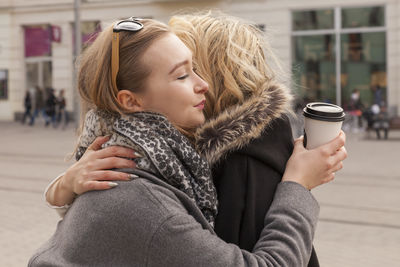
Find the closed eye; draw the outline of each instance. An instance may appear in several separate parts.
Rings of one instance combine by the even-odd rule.
[[[178,80],[182,80],[186,79],[189,75],[190,74],[186,74],[177,78]]]

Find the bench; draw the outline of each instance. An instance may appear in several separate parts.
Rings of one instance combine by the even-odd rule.
[[[394,118],[390,119],[389,126],[389,131],[392,130],[400,130],[400,117],[392,117]]]
[[[389,135],[390,137],[390,132],[396,130],[400,130],[400,117],[392,117],[389,121],[389,127],[388,129]],[[371,131],[375,132],[375,129],[372,127],[367,127],[366,130],[367,136],[365,137],[370,138],[370,133]]]

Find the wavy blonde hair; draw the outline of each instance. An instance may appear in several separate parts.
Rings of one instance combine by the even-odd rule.
[[[229,16],[220,12],[209,12],[196,14],[176,15],[170,19],[169,24],[171,29],[185,44],[193,53],[194,65],[199,76],[209,83],[210,88],[206,96],[207,100],[205,110],[205,118],[213,118],[230,106],[242,103],[251,96],[260,95],[262,91],[267,89],[272,83],[276,83],[277,72],[268,63],[266,59],[266,53],[269,59],[273,61],[275,66],[280,66],[279,62],[269,45],[265,40],[264,33],[254,25],[238,18]],[[290,99],[289,90],[287,94]]]

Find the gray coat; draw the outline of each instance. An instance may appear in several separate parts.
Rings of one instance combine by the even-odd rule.
[[[229,244],[218,238],[194,202],[183,193],[152,175],[135,170],[141,178],[126,182],[119,182],[119,186],[110,190],[86,193],[77,198],[63,220],[59,222],[56,232],[49,241],[40,248],[30,260],[28,266],[178,266],[218,266],[222,267],[233,266],[305,266],[310,256],[315,228],[319,211],[318,204],[309,191],[300,185],[292,182],[283,182],[278,185],[273,203],[265,219],[265,226],[253,252],[244,251],[235,245]]]

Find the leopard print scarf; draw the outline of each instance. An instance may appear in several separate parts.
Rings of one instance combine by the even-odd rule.
[[[142,155],[143,157],[135,159],[137,168],[150,172],[159,177],[169,184],[182,191],[195,202],[211,225],[214,226],[215,219],[217,212],[217,197],[215,188],[211,178],[211,172],[207,161],[201,157],[192,146],[188,139],[184,136],[163,116],[159,114],[147,112],[142,112],[121,116],[117,116],[98,110],[90,110],[87,114],[85,120],[85,125],[79,143],[79,147],[76,156],[78,160],[81,157],[86,149],[94,140],[98,136],[107,135],[111,135],[110,140],[106,142],[103,146],[119,145],[131,148]]]

